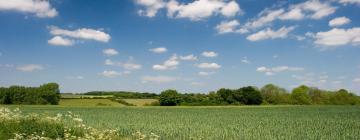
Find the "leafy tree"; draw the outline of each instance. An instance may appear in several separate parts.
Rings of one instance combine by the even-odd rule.
[[[268,103],[269,104],[285,104],[289,103],[288,97],[287,93],[288,94],[286,90],[275,85],[271,84],[268,84],[261,88],[261,94],[263,98],[264,102]]]
[[[311,104],[311,100],[309,94],[308,96],[309,90],[310,88],[304,85],[302,85],[298,87],[293,89],[291,95],[291,99],[292,99],[294,104],[305,105]]]
[[[159,100],[161,106],[175,106],[179,104],[181,100],[180,101],[180,97],[177,91],[176,90],[172,90],[170,89],[168,90],[162,91],[160,95]]]
[[[260,92],[257,88],[250,86],[246,86],[248,87],[243,87],[237,90],[235,90],[235,99],[239,102],[243,104],[250,105],[258,105],[262,103],[262,97]]]
[[[234,96],[233,90],[229,89],[222,88],[220,89],[215,93],[220,97],[221,102],[226,102],[224,103],[232,104],[236,102],[237,102],[234,98],[233,94]]]

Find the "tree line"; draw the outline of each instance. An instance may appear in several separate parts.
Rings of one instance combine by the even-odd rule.
[[[59,104],[60,97],[60,93],[59,86],[57,83],[47,83],[49,84],[44,84],[38,87],[32,87],[16,86],[4,87],[0,87],[0,104],[50,104],[55,105]]]
[[[259,88],[252,86],[243,87],[238,89],[231,89],[221,88],[215,92],[211,92],[208,94],[197,94],[189,93],[181,94],[174,90],[166,90],[162,92],[159,96],[159,101],[160,105],[165,106],[187,105],[191,106],[198,105],[258,105],[262,104],[285,105],[312,105],[310,104],[319,105],[353,105],[360,104],[360,97],[355,95],[354,93],[351,93],[344,89],[333,91],[322,90],[315,87],[310,87],[302,85],[293,89],[290,93],[285,89],[272,84],[268,84],[263,87],[259,89]]]
[[[94,95],[99,96],[108,95],[112,95],[117,98],[128,99],[153,99],[158,97],[158,95],[154,93],[142,92],[143,93],[139,92],[123,91],[90,91],[92,92],[87,92],[82,95]]]

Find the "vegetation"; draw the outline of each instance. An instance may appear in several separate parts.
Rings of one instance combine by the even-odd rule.
[[[55,83],[50,83],[42,85],[39,87],[31,87],[15,86],[11,86],[7,88],[1,87],[0,88],[0,104],[49,104],[56,105],[59,103],[60,97],[59,85]]]
[[[349,92],[345,89],[341,89],[337,91],[327,91],[312,87],[308,87],[304,85],[294,88],[290,93],[284,89],[272,84],[268,84],[260,89],[250,86],[237,89],[228,89],[222,88],[215,92],[211,92],[208,94],[194,94],[190,93],[181,94],[174,90],[166,90],[161,93],[159,97],[160,105],[165,106],[186,105],[190,106],[194,106],[198,105],[201,106],[212,105],[210,106],[219,105],[251,105],[270,104],[277,105],[281,104],[306,105],[353,105],[360,104],[359,96]]]
[[[104,106],[121,107],[126,105],[116,102],[112,101],[108,99],[61,99],[59,105],[62,106],[66,106],[83,107],[89,107],[100,106]]]
[[[123,107],[119,108],[109,107],[90,107],[86,108],[72,107],[44,106],[20,106],[20,110],[25,114],[34,113],[42,113],[46,112],[49,116],[55,116],[59,113],[64,114],[70,110],[73,114],[79,114],[86,125],[91,126],[98,130],[109,129],[117,129],[120,136],[127,136],[131,137],[137,130],[148,137],[153,133],[157,134],[160,138],[165,140],[172,139],[191,139],[195,140],[204,139],[210,140],[231,139],[235,140],[240,139],[360,139],[360,117],[360,106],[289,106],[279,105],[277,106],[244,106],[188,107]],[[0,129],[8,129],[8,128],[0,126]],[[16,106],[8,106],[11,108],[16,108]]]
[[[142,93],[137,92],[121,91],[94,91],[90,92],[84,93],[84,95],[93,95],[100,96],[107,95],[111,95],[117,98],[128,99],[150,99],[157,98],[158,95],[154,93],[146,93],[148,92]]]

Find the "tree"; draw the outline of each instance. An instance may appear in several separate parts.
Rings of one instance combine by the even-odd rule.
[[[263,98],[264,102],[271,104],[285,104],[289,103],[289,100],[287,99],[288,95],[287,91],[284,89],[272,84],[268,84],[261,88],[261,94]]]
[[[248,87],[243,87],[237,90],[235,90],[235,94],[234,95],[236,100],[241,103],[243,104],[250,105],[258,105],[262,103],[262,97],[260,92],[257,88],[250,86],[246,86]]]
[[[220,97],[221,101],[222,102],[226,102],[224,103],[232,104],[236,102],[236,100],[234,98],[233,94],[233,90],[229,89],[222,88],[220,89],[215,93]]]
[[[331,98],[331,100],[330,98],[332,104],[339,105],[355,105],[357,103],[356,98],[356,96],[355,95],[350,93],[346,90],[345,89],[341,89],[337,91],[336,91]]]
[[[180,101],[180,97],[177,91],[176,90],[172,90],[170,89],[168,90],[162,91],[160,95],[159,100],[161,106],[175,106],[179,104],[181,100]]]
[[[311,104],[311,100],[309,94],[308,96],[309,91],[309,87],[305,86],[306,85],[302,85],[298,87],[293,89],[291,95],[291,99],[292,99],[294,104],[305,105]]]

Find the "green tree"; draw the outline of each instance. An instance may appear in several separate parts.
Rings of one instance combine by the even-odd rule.
[[[268,84],[261,88],[261,92],[263,99],[265,103],[274,104],[285,104],[289,103],[288,97],[287,93],[288,94],[286,90],[275,85],[271,84]]]
[[[176,90],[172,90],[170,89],[168,90],[162,91],[160,95],[159,100],[161,106],[175,106],[179,104],[181,100],[180,96]]]
[[[234,97],[234,93],[233,90],[229,89],[222,88],[220,89],[215,93],[220,97],[221,102],[227,103],[228,104],[232,104],[236,102],[237,102]]]
[[[298,87],[293,89],[291,94],[291,98],[294,104],[305,105],[311,104],[311,99],[309,95],[308,96],[309,90],[310,88],[304,85],[302,85]]]
[[[263,99],[262,98],[260,91],[256,88],[251,86],[246,86],[248,87],[243,87],[235,91],[234,95],[236,100],[241,103],[243,104],[250,105],[257,105],[261,104]]]

